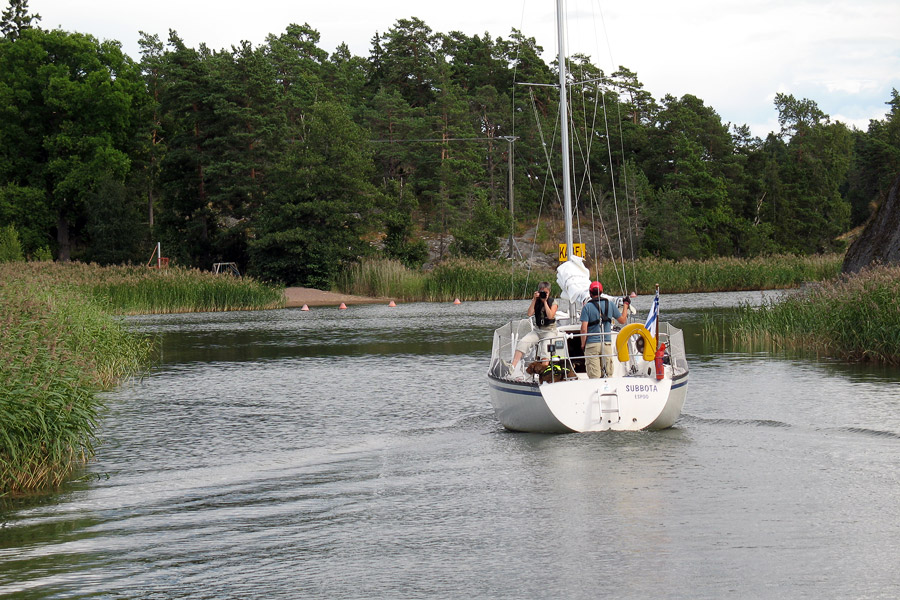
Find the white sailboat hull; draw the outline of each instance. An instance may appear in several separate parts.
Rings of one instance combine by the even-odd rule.
[[[659,334],[667,349],[660,363],[650,360],[639,350],[635,337],[627,338],[631,331],[621,331],[624,354],[617,353],[612,377],[590,379],[580,363],[583,357],[573,355],[569,350],[581,348],[578,338],[580,327],[576,325],[562,325],[551,344],[558,359],[573,367],[577,378],[542,383],[535,377],[528,377],[524,380],[514,377],[507,357],[511,357],[519,339],[530,330],[531,322],[527,319],[511,322],[495,331],[491,365],[488,371],[490,398],[496,417],[503,426],[514,431],[550,433],[657,430],[671,427],[679,418],[686,399],[689,373],[682,332],[668,323],[660,323]],[[525,364],[534,358],[533,353],[524,359]]]
[[[491,401],[497,418],[504,427],[513,431],[553,433],[655,430],[671,427],[680,416],[687,394],[688,372],[681,375],[657,381],[654,377],[617,377],[601,379],[583,378],[544,384],[510,381],[492,375],[488,375]]]

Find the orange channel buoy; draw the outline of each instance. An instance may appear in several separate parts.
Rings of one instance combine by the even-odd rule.
[[[396,307],[395,301],[391,300],[388,306],[391,307]]]
[[[342,302],[340,306],[339,305],[339,309],[344,310],[342,309],[347,309],[347,308],[346,304]]]
[[[310,310],[307,304],[304,304],[301,309],[301,311],[308,311]]]
[[[456,298],[453,303],[454,305],[458,305],[462,303],[461,302],[458,298]]]

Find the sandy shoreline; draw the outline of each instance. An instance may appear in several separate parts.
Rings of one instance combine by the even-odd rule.
[[[294,307],[302,307],[304,304],[308,306],[338,306],[342,303],[347,305],[356,304],[375,304],[382,303],[386,304],[390,302],[392,298],[384,298],[360,296],[336,293],[311,288],[295,287],[289,287],[285,289],[285,296],[286,300],[285,307],[289,308]]]

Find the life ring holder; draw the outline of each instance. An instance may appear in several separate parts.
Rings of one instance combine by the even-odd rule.
[[[634,335],[640,335],[644,341],[643,356],[644,360],[649,362],[655,360],[656,346],[656,340],[647,328],[643,324],[637,323],[633,323],[623,327],[617,335],[615,343],[619,362],[627,362],[630,358],[630,354],[628,348],[628,341]]]

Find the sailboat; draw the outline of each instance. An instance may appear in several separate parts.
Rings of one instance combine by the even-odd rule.
[[[542,382],[536,375],[524,378],[514,374],[510,366],[518,341],[535,327],[531,318],[512,321],[495,330],[490,364],[487,375],[491,401],[496,417],[505,428],[515,431],[549,433],[656,430],[670,428],[679,418],[686,398],[689,372],[682,331],[669,324],[658,321],[658,289],[654,304],[655,313],[644,323],[629,323],[612,331],[615,350],[614,369],[602,378],[589,378],[584,367],[585,359],[581,344],[580,311],[589,297],[590,273],[573,249],[571,182],[569,159],[567,79],[565,54],[563,0],[557,0],[557,23],[562,160],[563,206],[565,215],[566,261],[557,268],[557,283],[562,291],[560,297],[569,303],[565,318],[557,320],[558,337],[540,341],[550,358],[549,381]],[[536,346],[523,359],[524,364],[535,360],[538,350]],[[623,308],[623,299],[606,297]]]

